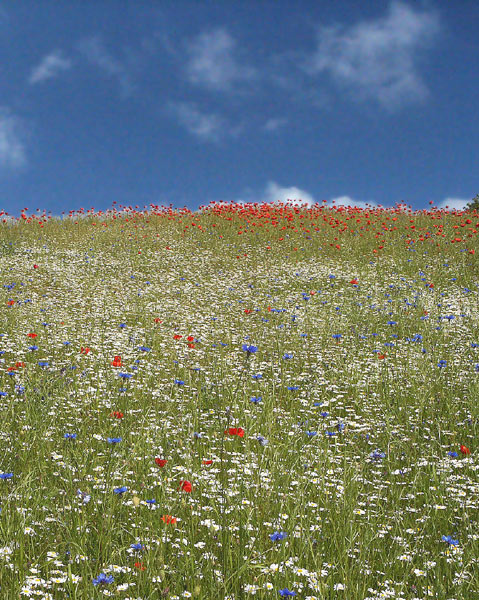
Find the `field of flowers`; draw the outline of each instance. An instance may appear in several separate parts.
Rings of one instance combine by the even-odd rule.
[[[60,220],[24,211],[19,219],[4,218],[0,226],[0,594],[3,600],[29,598],[87,600],[106,597],[141,600],[282,598],[368,600],[380,598],[466,600],[479,598],[479,472],[477,463],[479,422],[479,281],[477,212],[412,211],[402,204],[392,209],[355,209],[342,207],[212,203],[196,212],[151,206],[146,212],[124,207],[106,212],[78,211]]]

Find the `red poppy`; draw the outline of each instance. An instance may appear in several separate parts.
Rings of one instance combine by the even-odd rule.
[[[112,361],[111,365],[115,367],[121,367],[122,365],[121,356],[117,355],[118,356],[115,356],[113,361]]]
[[[86,355],[90,352],[90,348],[88,347],[81,347],[80,352],[81,353],[85,355]]]
[[[33,265],[33,268],[36,269],[38,268],[38,265],[34,264],[36,265]]]
[[[386,354],[378,354],[378,359],[382,360],[383,359],[385,358]]]
[[[8,302],[7,300],[7,305],[9,306],[13,306],[15,303],[15,301],[13,300],[9,300]]]
[[[163,321],[158,318],[155,318],[154,321],[156,323],[160,323],[160,325]]]
[[[162,521],[166,524],[172,524],[172,525],[177,523],[177,518],[170,515],[163,515],[161,518]]]
[[[225,435],[237,436],[242,438],[243,436],[244,438],[244,430],[241,428],[230,428],[224,431]]]
[[[28,337],[33,339],[37,337],[39,335],[35,333],[28,333],[27,336]]]
[[[460,448],[460,450],[463,455],[467,455],[471,454],[471,452],[469,448],[463,445],[461,445]]]
[[[115,412],[110,413],[110,417],[112,417],[120,419],[124,417],[124,413],[117,411],[113,411]]]
[[[246,314],[250,314],[252,311],[252,309],[244,309],[244,313]]]
[[[191,343],[192,342],[193,342],[195,338],[193,338],[195,337],[191,335],[187,337],[187,341]]]
[[[142,571],[143,571],[147,568],[142,564],[144,563],[139,562],[135,562],[134,566],[138,569]]]
[[[357,285],[359,283],[357,279],[355,278],[351,280],[350,283],[350,284]]]
[[[167,459],[155,458],[155,463],[162,468],[166,465],[168,461]]]
[[[186,480],[181,480],[180,483],[178,490],[181,490],[187,493],[191,493],[192,491],[192,483]]]
[[[176,334],[173,336],[175,340],[178,340],[182,338],[184,336],[177,334]]]
[[[213,460],[203,460],[202,463],[204,465],[211,465],[213,462]]]

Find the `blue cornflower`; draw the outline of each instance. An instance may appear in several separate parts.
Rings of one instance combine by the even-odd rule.
[[[115,494],[120,495],[121,495],[127,491],[129,489],[125,486],[121,486],[123,487],[116,488],[113,490]]]
[[[151,505],[156,504],[156,500],[154,499],[148,499],[145,501],[146,503]]]
[[[114,438],[107,438],[107,442],[110,444],[114,444],[118,443],[122,441],[122,438],[120,437],[116,437]]]
[[[85,492],[82,492],[79,488],[77,491],[77,495],[81,497],[84,504],[86,504],[91,500],[91,496]]]
[[[107,585],[113,583],[114,579],[112,575],[106,575],[105,573],[101,573],[96,579],[93,579],[93,585],[97,586],[98,585]]]
[[[305,433],[309,436],[307,437],[313,437],[317,435],[317,431],[308,431]]]
[[[329,414],[329,413],[325,411],[324,411],[320,413],[320,417],[321,415],[324,419],[325,418],[330,415]]]
[[[65,439],[76,439],[77,435],[76,433],[65,433],[64,436]]]
[[[293,358],[293,354],[289,353],[285,353],[283,357],[284,361],[285,360]]]
[[[447,365],[447,361],[442,359],[442,360],[439,361],[437,366],[440,368],[442,368],[446,366]]]
[[[6,397],[8,395],[7,392],[0,391],[0,397]]]
[[[450,457],[454,458],[458,457],[458,453],[454,451],[450,451],[448,452],[448,456],[450,456]]]
[[[120,322],[119,327],[123,329],[124,328],[126,328],[126,323],[121,323]]]
[[[269,535],[271,541],[280,541],[286,538],[287,537],[287,533],[285,532],[279,532],[275,531],[274,533]]]
[[[256,380],[258,380],[262,378],[263,377],[262,374],[256,374],[252,375],[252,378]]]
[[[185,382],[183,380],[175,379],[174,383],[179,386],[181,386],[185,384]]]
[[[442,535],[442,540],[446,542],[450,545],[455,546],[459,545],[459,541],[457,540],[452,539],[452,536],[449,535],[447,536]]]
[[[151,350],[151,348],[144,346],[140,346],[138,349],[143,352],[150,352]]]
[[[258,349],[257,346],[244,344],[242,346],[242,350],[248,353],[246,354],[249,355],[257,352]]]
[[[289,386],[286,388],[290,391],[295,391],[299,389],[299,386]]]
[[[261,402],[262,402],[262,396],[252,396],[250,400],[251,402],[257,404]]]
[[[339,432],[343,431],[345,428],[346,427],[344,423],[339,422],[337,425],[337,428]]]
[[[332,437],[338,434],[336,433],[338,432],[329,431],[327,431],[325,432],[327,436]]]
[[[376,450],[370,453],[370,458],[373,460],[380,460],[384,458],[385,458],[386,454],[377,449]]]
[[[48,367],[49,365],[48,361],[39,361],[38,364],[41,367]]]
[[[281,597],[297,596],[295,591],[291,591],[287,588],[285,588],[278,591]]]
[[[129,379],[134,375],[127,373],[123,373],[121,372],[118,374],[121,378],[125,379]]]
[[[333,334],[332,337],[334,339],[340,339],[342,336],[342,334]]]
[[[13,478],[13,474],[12,472],[10,473],[1,473],[0,475],[0,479],[6,480],[7,479],[11,479]]]
[[[394,321],[388,321],[387,324],[393,326],[391,325],[395,325],[398,323]]]
[[[268,445],[269,444],[269,440],[263,436],[262,435],[258,435],[257,438],[256,438],[260,445],[264,447]]]
[[[136,544],[131,544],[130,547],[131,548],[139,551],[144,549],[146,547],[143,544],[139,543],[134,543]]]
[[[34,351],[38,350],[38,346],[36,345],[31,345],[33,346],[29,346],[28,349],[32,351]]]

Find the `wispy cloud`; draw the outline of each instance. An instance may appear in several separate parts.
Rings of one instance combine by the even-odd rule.
[[[229,91],[233,89],[233,85],[243,81],[250,81],[255,78],[256,72],[254,68],[240,64],[237,54],[236,42],[230,34],[223,28],[219,28],[212,31],[203,33],[196,37],[187,47],[187,62],[185,66],[186,75],[190,82],[218,91]]]
[[[25,166],[27,162],[24,141],[24,127],[22,122],[19,118],[12,114],[8,108],[4,107],[0,107],[0,167],[17,169]]]
[[[222,139],[229,136],[234,137],[239,134],[241,130],[241,126],[231,126],[226,119],[215,113],[208,113],[200,111],[195,104],[186,102],[169,103],[169,112],[174,115],[180,124],[191,134],[205,141],[214,142],[218,142]]]
[[[134,90],[134,86],[130,74],[124,64],[110,54],[99,36],[94,36],[89,38],[81,40],[78,44],[78,49],[86,58],[90,63],[97,67],[110,77],[118,80],[123,96],[130,96]]]
[[[454,198],[448,197],[437,204],[438,208],[443,209],[457,210],[461,210],[465,209],[467,204],[468,204],[473,200],[469,199]]]
[[[269,118],[265,123],[263,127],[264,130],[270,132],[275,132],[287,125],[288,121],[286,118]]]
[[[418,11],[401,2],[395,1],[390,4],[387,15],[376,20],[362,21],[348,28],[337,25],[329,27],[320,27],[318,34],[318,45],[316,53],[307,63],[305,68],[311,74],[327,72],[339,86],[348,90],[356,97],[362,100],[374,99],[387,110],[393,111],[408,103],[426,100],[428,94],[428,90],[417,70],[417,59],[420,51],[428,47],[441,29],[440,21],[437,13],[431,10]]]
[[[72,64],[71,60],[63,57],[61,50],[56,50],[45,56],[37,66],[33,69],[29,78],[29,83],[33,85],[53,78],[57,76],[62,72],[71,68]]]

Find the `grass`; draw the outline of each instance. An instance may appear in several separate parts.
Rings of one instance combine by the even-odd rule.
[[[152,207],[148,213],[134,211],[76,214],[67,219],[23,218],[0,223],[0,475],[0,593],[2,598],[86,599],[104,598],[280,598],[370,600],[377,598],[471,600],[479,596],[479,488],[477,459],[479,355],[478,213],[410,212],[403,206],[388,210],[308,208],[285,205],[232,206],[213,204],[196,213]]]

